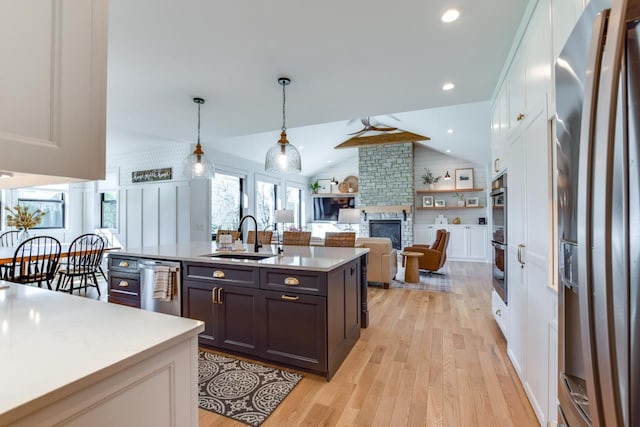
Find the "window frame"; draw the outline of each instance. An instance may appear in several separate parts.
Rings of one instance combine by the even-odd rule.
[[[58,191],[52,191],[50,192],[61,193],[61,199],[59,200],[44,199],[26,198],[22,198],[18,192],[16,204],[21,206],[21,202],[52,203],[61,205],[62,219],[62,226],[43,226],[37,225],[31,228],[31,230],[53,230],[55,229],[60,230],[66,229],[67,210],[66,201],[66,195],[67,191],[62,190]],[[43,190],[37,189],[37,191],[49,191],[51,190]]]
[[[118,201],[118,196],[117,191],[100,191],[100,228],[105,229],[113,230],[117,230],[119,224]],[[104,223],[104,205],[106,204],[115,205],[115,227],[106,227]],[[104,197],[106,193],[111,193],[115,194],[115,200],[105,200]]]
[[[229,177],[238,178],[239,187],[239,206],[238,213],[239,211],[238,224],[243,217],[245,213],[246,206],[245,205],[245,193],[247,184],[247,175],[243,173],[226,170],[220,170],[220,169],[216,171],[216,175],[224,175]],[[215,242],[217,233],[211,232],[211,240]],[[210,214],[210,222],[209,229],[212,230],[214,225]],[[214,177],[210,179],[210,184],[216,178]],[[210,210],[213,202],[211,198],[210,203]],[[212,195],[212,191],[210,188],[210,198]]]

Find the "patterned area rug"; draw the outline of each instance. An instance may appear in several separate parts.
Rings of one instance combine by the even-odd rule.
[[[235,359],[230,357],[199,350],[199,407],[206,410],[220,414],[251,426],[260,426],[298,383],[302,379],[302,375]]]
[[[405,276],[405,269],[399,265],[398,272],[394,280],[391,281],[390,288],[401,288],[439,292],[453,292],[453,286],[452,281],[450,278],[448,266],[443,267],[437,274],[433,273],[428,273],[424,271],[420,271],[420,283],[408,283],[404,282]]]

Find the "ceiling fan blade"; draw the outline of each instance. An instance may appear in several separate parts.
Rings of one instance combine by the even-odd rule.
[[[367,131],[367,129],[362,129],[362,130],[352,133],[347,134],[349,135],[353,135],[355,137],[359,136]]]
[[[371,129],[372,130],[383,132],[386,132],[398,130],[397,128],[393,127],[380,127],[372,126]]]

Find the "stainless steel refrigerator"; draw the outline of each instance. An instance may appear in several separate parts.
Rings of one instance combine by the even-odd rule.
[[[638,163],[640,153],[640,0],[591,0],[556,62],[557,152],[559,264],[559,423],[570,426],[640,426],[640,177]]]

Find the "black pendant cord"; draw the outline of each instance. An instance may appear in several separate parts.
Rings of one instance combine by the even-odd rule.
[[[200,109],[201,105],[202,104],[198,103],[198,117],[197,134],[197,143],[199,146],[200,142],[200,121],[201,123],[200,116]]]
[[[282,86],[283,95],[282,112],[282,126],[281,130],[286,132],[286,112],[285,108],[286,100],[286,94],[285,90],[286,84],[283,83]]]

